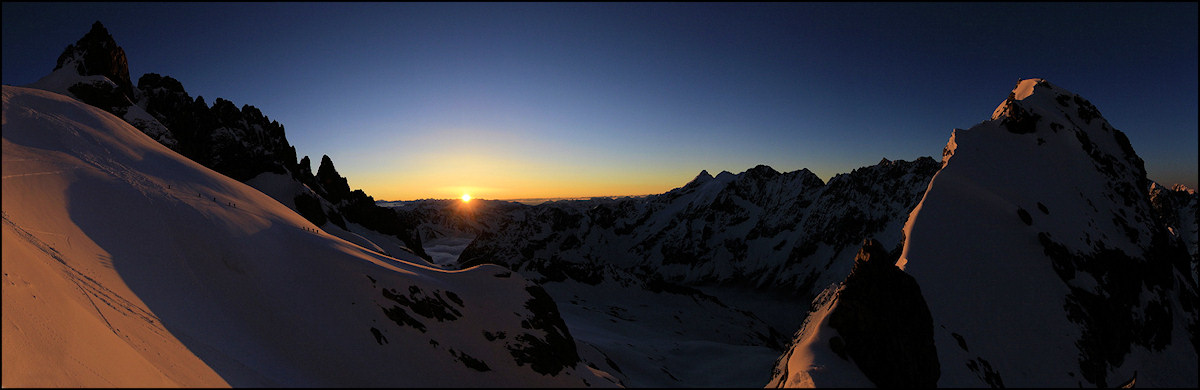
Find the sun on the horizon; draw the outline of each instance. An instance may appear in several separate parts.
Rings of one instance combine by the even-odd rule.
[[[461,197],[462,201],[465,202],[471,202],[469,201],[473,198],[468,194],[463,194]]]

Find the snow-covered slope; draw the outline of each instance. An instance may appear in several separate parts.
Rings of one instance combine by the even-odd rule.
[[[609,385],[608,375],[583,362],[553,300],[540,287],[499,266],[484,266],[449,272],[396,260],[324,233],[294,211],[253,188],[208,169],[169,150],[119,118],[65,96],[34,89],[3,86],[3,386],[79,386],[556,386]]]
[[[428,258],[415,231],[397,211],[375,206],[372,199],[360,191],[351,192],[345,177],[338,175],[328,155],[323,157],[319,171],[314,175],[307,156],[297,162],[295,148],[288,142],[282,125],[266,116],[254,106],[243,105],[240,109],[228,100],[217,98],[211,107],[200,97],[192,98],[178,81],[168,76],[148,73],[139,77],[136,89],[131,82],[125,53],[100,22],[96,22],[82,38],[64,49],[53,71],[41,79],[26,86],[66,95],[116,115],[167,147],[204,166],[260,189],[329,233],[391,256]]]
[[[1093,105],[1077,95],[1039,79],[1022,80],[988,120],[966,130],[955,130],[945,148],[942,165],[903,229],[907,238],[897,265],[915,279],[933,317],[932,331],[940,367],[939,386],[1010,386],[1025,387],[1114,386],[1136,379],[1136,386],[1196,386],[1196,284],[1185,245],[1156,219],[1143,166],[1124,134],[1110,126]],[[831,286],[787,355],[780,359],[773,385],[846,385],[846,378],[863,378],[865,368],[847,369],[846,360],[830,353],[832,338],[846,336],[829,325],[832,316],[839,308],[839,285]]]

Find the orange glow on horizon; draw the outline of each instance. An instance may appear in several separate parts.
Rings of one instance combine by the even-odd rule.
[[[465,202],[470,202],[472,198],[471,195],[467,194],[463,194],[461,197],[462,201]]]
[[[427,199],[447,199],[463,201],[463,194],[470,195],[472,200],[487,199],[497,200],[618,196],[633,196],[664,193],[687,183],[699,170],[629,173],[624,171],[613,173],[601,170],[591,171],[568,165],[540,165],[515,163],[501,158],[497,162],[468,156],[454,159],[449,163],[422,161],[420,165],[434,167],[422,170],[375,170],[345,173],[352,188],[360,188],[377,200],[400,201]],[[476,200],[462,203],[477,204]]]

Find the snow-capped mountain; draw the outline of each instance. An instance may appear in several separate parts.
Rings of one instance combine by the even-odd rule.
[[[942,165],[904,226],[905,247],[894,267],[914,279],[933,321],[918,321],[904,334],[884,328],[866,333],[838,324],[839,312],[858,312],[864,303],[847,297],[854,276],[827,289],[814,303],[813,312],[778,365],[771,386],[922,385],[932,379],[940,386],[1047,387],[1136,385],[1189,387],[1197,385],[1197,290],[1192,257],[1183,242],[1197,240],[1182,227],[1196,222],[1188,210],[1155,212],[1155,207],[1171,209],[1166,198],[1174,195],[1152,187],[1140,160],[1121,131],[1114,129],[1088,100],[1040,79],[1022,80],[989,119],[967,130],[954,130],[945,149]],[[931,339],[938,365],[925,376],[882,382],[888,368],[866,363],[884,361],[930,361],[919,349],[872,349],[859,356],[847,352],[852,345],[880,338],[908,337],[920,342]],[[1179,223],[1170,229],[1162,221]]]
[[[593,284],[617,273],[644,280],[657,279],[684,284],[733,284],[786,290],[802,296],[813,294],[813,288],[841,279],[849,270],[849,265],[835,260],[852,256],[863,236],[875,236],[898,252],[903,239],[901,229],[909,211],[917,203],[938,163],[929,157],[910,162],[882,160],[879,164],[836,176],[827,184],[807,170],[781,173],[762,165],[736,175],[725,171],[714,177],[703,171],[690,183],[663,194],[640,198],[552,202],[533,207],[518,208],[492,229],[483,231],[463,252],[459,261],[465,266],[486,262],[504,264],[535,279],[550,281],[570,279]]]
[[[3,86],[3,386],[289,386],[612,386],[617,381],[581,355],[552,298],[539,286],[502,267],[488,265],[450,272],[388,257],[323,232],[299,214],[256,189],[207,168],[168,149],[118,117],[66,96],[35,89]]]
[[[305,216],[308,220],[330,233],[393,256],[431,258],[424,251],[416,231],[414,220],[402,211],[376,206],[373,199],[361,191],[351,191],[346,179],[337,174],[330,157],[324,156],[315,174],[307,156],[298,161],[295,149],[286,139],[284,127],[253,106],[245,105],[239,108],[228,100],[216,98],[210,107],[202,97],[192,98],[178,80],[149,72],[141,76],[135,89],[130,80],[125,52],[99,21],[79,41],[68,46],[60,56],[56,68],[48,75],[28,86],[70,96],[119,116],[162,144],[190,159],[232,178],[252,185]]]
[[[250,105],[191,97],[176,79],[151,73],[131,81],[124,52],[98,21],[84,37],[64,50],[53,72],[26,88],[3,86],[4,386],[759,386],[1183,386],[1197,385],[1198,198],[1194,190],[1153,184],[1125,135],[1112,127],[1089,101],[1042,80],[1022,80],[987,122],[952,133],[941,160],[883,161],[824,181],[805,169],[782,173],[762,164],[741,173],[700,174],[679,188],[654,196],[549,202],[535,206],[509,202],[440,200],[379,202],[351,185],[324,155],[315,170],[308,156],[298,159],[281,125]]]
[[[899,254],[904,220],[921,195],[939,163],[928,157],[912,162],[887,160],[834,177],[826,184],[807,170],[783,173],[762,165],[737,175],[725,171],[714,177],[704,171],[688,184],[661,195],[633,198],[556,201],[535,206],[499,201],[428,201],[379,203],[413,211],[422,222],[423,241],[442,243],[434,254],[439,264],[467,267],[491,263],[505,265],[542,284],[558,304],[577,341],[604,358],[602,368],[630,387],[653,386],[758,386],[770,380],[772,364],[784,350],[786,338],[803,320],[810,299],[821,287],[846,277],[862,236],[873,235],[884,238],[892,252]]]

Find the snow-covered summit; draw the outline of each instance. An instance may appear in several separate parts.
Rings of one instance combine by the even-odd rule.
[[[683,188],[688,189],[697,187],[709,181],[714,179],[712,175],[706,170],[702,170],[695,178],[683,186]]]
[[[941,169],[934,175],[920,203],[913,209],[904,228],[905,243],[897,265],[915,279],[929,306],[941,374],[937,385],[954,387],[987,386],[1115,386],[1136,378],[1138,386],[1193,386],[1196,382],[1197,319],[1195,267],[1184,244],[1163,221],[1185,221],[1154,209],[1174,207],[1155,201],[1141,161],[1122,132],[1113,128],[1086,99],[1040,79],[1021,80],[988,120],[965,130],[955,129],[946,146]],[[818,341],[836,337],[825,316],[837,307],[837,286],[828,290],[797,340],[796,348],[781,360],[776,384],[826,385],[852,383],[844,362]],[[831,373],[823,367],[841,367],[843,373]]]

